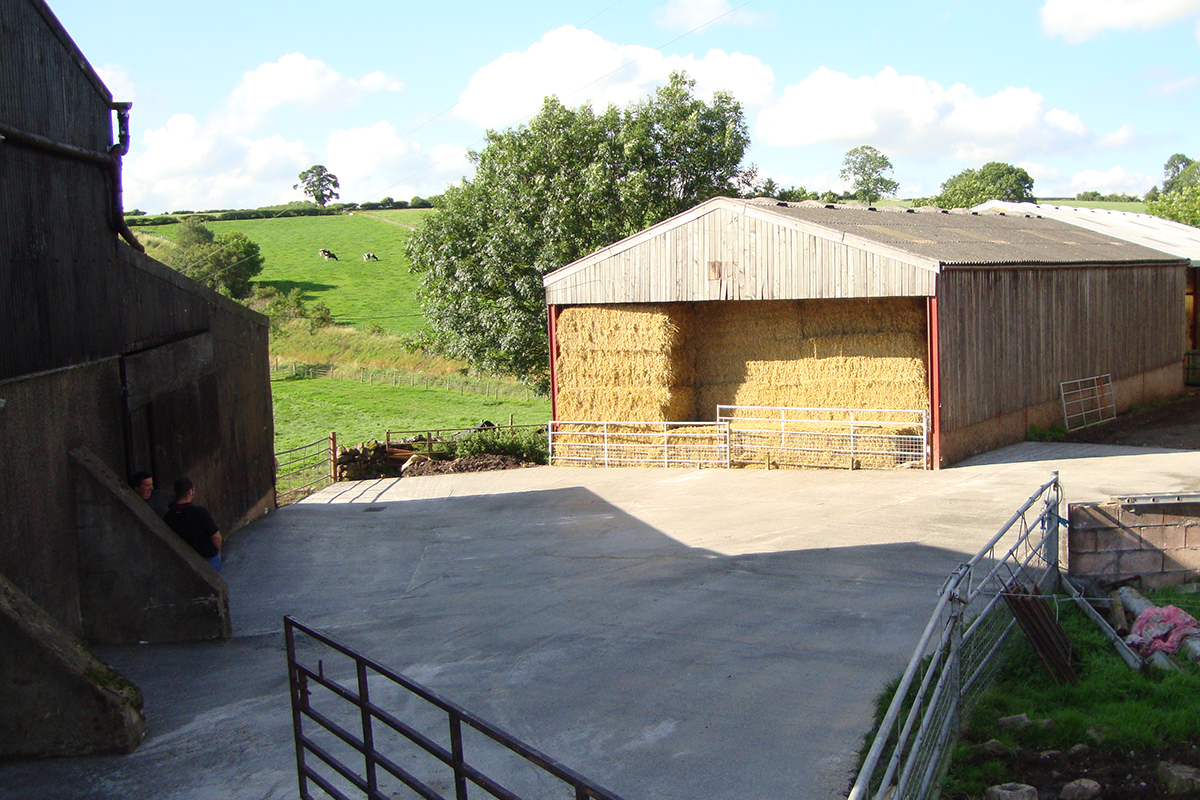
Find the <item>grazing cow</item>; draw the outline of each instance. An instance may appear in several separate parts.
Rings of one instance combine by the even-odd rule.
[[[362,257],[364,262],[369,261],[377,261],[379,260],[374,253],[368,252],[369,253],[364,253]]]
[[[332,260],[337,261],[338,259],[336,255],[332,251],[323,248],[318,250],[319,255],[321,255],[326,260]]]

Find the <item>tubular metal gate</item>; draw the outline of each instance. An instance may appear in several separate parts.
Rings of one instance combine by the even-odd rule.
[[[549,776],[555,788],[568,787],[576,800],[618,800],[622,799],[430,690],[340,644],[287,616],[284,622],[299,787],[301,800],[313,800],[312,785],[336,800],[348,800],[352,796],[378,800],[414,795],[431,800],[468,800],[471,785],[500,800],[521,800],[522,795],[497,782],[467,761],[466,744],[472,744],[475,764],[486,763],[493,770],[507,760],[510,783],[519,781],[539,797],[555,796],[544,783]],[[405,721],[384,708],[371,692],[406,707]],[[299,648],[322,655],[315,665],[300,663]],[[349,767],[338,753],[360,765]],[[472,743],[463,734],[479,733]],[[327,672],[326,660],[337,662]]]
[[[729,467],[729,429],[726,424],[710,422],[611,422],[555,421],[548,424],[550,454],[549,463],[553,465],[612,466],[714,467]]]
[[[890,797],[899,800],[923,800],[935,796],[960,726],[999,668],[1007,638],[1017,622],[1000,594],[1017,581],[1047,589],[1058,582],[1059,525],[1066,525],[1059,512],[1063,500],[1057,471],[1019,509],[980,552],[950,575],[941,591],[938,604],[907,667],[849,795],[849,800]]]
[[[333,483],[332,453],[335,447],[332,434],[310,443],[275,453],[276,461],[276,504],[282,505],[292,502]]]
[[[1113,419],[1117,416],[1111,377],[1110,373],[1071,381],[1065,381],[1060,384],[1060,394],[1066,428],[1070,431]]]
[[[928,413],[922,410],[849,409],[719,405],[717,409],[717,421],[729,424],[730,460],[734,464],[770,463],[788,466],[860,469],[925,468],[929,466],[928,447]]]

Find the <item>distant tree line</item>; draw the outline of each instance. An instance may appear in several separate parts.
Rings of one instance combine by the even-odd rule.
[[[294,201],[288,204],[262,207],[254,209],[219,209],[202,211],[180,210],[161,215],[149,215],[137,209],[125,212],[125,221],[131,226],[150,226],[176,224],[187,218],[195,218],[201,222],[258,219],[269,219],[279,217],[291,217],[335,215],[357,210],[424,208],[432,208],[437,198],[424,198],[416,196],[409,201],[395,201],[388,197],[377,202],[357,203],[334,203],[323,207],[307,201]]]

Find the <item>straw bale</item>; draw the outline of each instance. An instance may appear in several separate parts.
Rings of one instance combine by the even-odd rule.
[[[712,303],[697,317],[698,340],[696,354],[698,418],[711,418],[717,404],[835,408],[927,409],[928,395],[923,305],[906,297],[881,300],[849,300]]]
[[[695,373],[689,308],[685,304],[574,306],[561,311],[556,337],[559,349],[556,364],[559,388],[557,398],[559,419],[659,421],[692,419]]]

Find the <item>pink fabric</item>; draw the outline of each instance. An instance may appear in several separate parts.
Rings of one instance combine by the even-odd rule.
[[[1200,627],[1192,616],[1175,606],[1148,608],[1138,615],[1126,640],[1129,645],[1138,649],[1144,657],[1158,650],[1173,654],[1178,650],[1183,639],[1188,636],[1200,636]]]

